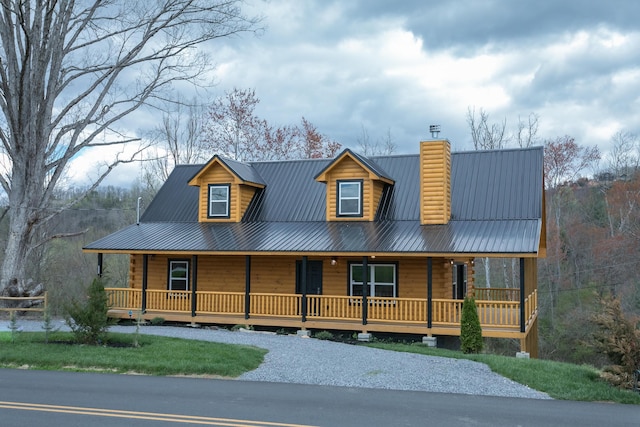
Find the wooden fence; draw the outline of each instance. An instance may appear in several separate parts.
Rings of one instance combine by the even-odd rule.
[[[44,313],[46,311],[48,304],[47,292],[44,292],[44,294],[39,296],[29,297],[0,297],[0,302],[5,301],[13,302],[28,301],[33,301],[35,302],[40,301],[39,305],[33,305],[29,307],[5,307],[4,304],[0,303],[0,312],[40,312]]]

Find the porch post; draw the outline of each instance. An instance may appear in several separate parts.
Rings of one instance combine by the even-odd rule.
[[[148,254],[143,254],[143,264],[142,269],[143,267],[142,278],[142,284],[141,307],[141,311],[142,313],[146,312],[147,299],[146,290],[147,292],[148,270]]]
[[[302,293],[301,310],[301,317],[302,322],[306,322],[307,312],[307,265],[308,259],[307,255],[302,257],[301,274],[301,289]]]
[[[433,265],[432,257],[428,257],[427,260],[427,327],[432,329],[432,296],[433,280],[433,276],[432,272],[433,268],[432,263]]]
[[[98,261],[97,270],[97,275],[100,279],[102,277],[103,273],[103,253],[98,253],[98,258],[97,263]]]
[[[369,277],[368,260],[367,256],[364,256],[362,261],[363,275],[363,287],[362,310],[362,324],[367,326],[368,310],[368,289]]]
[[[520,258],[520,332],[524,333],[526,329],[525,308],[525,262],[524,258]]]
[[[191,313],[192,317],[196,317],[197,301],[197,262],[198,258],[197,255],[192,255],[192,280],[191,299]]]
[[[251,274],[251,256],[246,254],[245,259],[245,319],[249,319],[250,315],[250,308],[251,299],[250,301],[251,282],[250,278]]]

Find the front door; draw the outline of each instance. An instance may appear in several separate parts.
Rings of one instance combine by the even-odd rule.
[[[307,295],[322,295],[322,261],[313,260],[315,261],[307,261],[307,269],[306,292]],[[307,315],[314,316],[320,315],[320,300],[317,298],[309,298],[307,301]],[[298,260],[296,263],[296,293],[302,294],[302,261]]]
[[[322,266],[323,264],[321,260],[315,260],[313,261],[307,261],[307,274],[306,293],[310,295],[322,295]],[[298,260],[296,263],[296,293],[301,294],[302,292],[302,261]]]

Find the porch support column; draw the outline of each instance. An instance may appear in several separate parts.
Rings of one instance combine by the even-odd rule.
[[[301,318],[302,322],[306,322],[307,312],[308,308],[307,303],[307,267],[308,259],[307,255],[302,257],[301,272],[301,290],[302,294],[301,309]]]
[[[251,273],[251,256],[246,254],[245,259],[245,319],[249,319],[250,315],[251,307],[250,308],[251,301],[250,297],[251,287],[251,279],[250,281]]]
[[[141,312],[144,313],[146,312],[147,298],[146,291],[147,293],[148,271],[148,254],[143,254],[142,265],[142,284],[141,307]]]
[[[427,327],[432,329],[432,306],[433,276],[433,262],[432,257],[428,257],[427,260]]]
[[[97,264],[98,262],[97,269],[97,275],[100,279],[103,275],[103,253],[98,253],[98,257]]]
[[[525,308],[525,259],[520,257],[520,332],[524,333],[526,329]]]
[[[367,326],[368,310],[368,290],[369,278],[368,259],[365,255],[362,260],[363,278],[363,286],[362,309],[362,324]]]
[[[192,284],[191,291],[191,313],[192,317],[196,317],[197,303],[197,278],[198,256],[193,254],[192,259],[192,276],[191,280]]]

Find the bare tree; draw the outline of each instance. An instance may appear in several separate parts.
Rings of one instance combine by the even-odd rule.
[[[625,177],[629,179],[631,178],[640,165],[639,144],[638,136],[628,131],[618,131],[610,138],[613,145],[608,157],[608,164],[610,171],[615,179],[620,179]]]
[[[122,119],[144,106],[151,104],[173,83],[182,81],[193,82],[210,69],[211,60],[198,46],[215,39],[254,30],[258,21],[242,14],[240,0],[103,1],[99,0],[0,0],[0,142],[8,163],[0,178],[0,183],[8,196],[10,229],[1,270],[0,293],[11,280],[24,281],[26,261],[31,248],[47,237],[37,233],[38,227],[49,221],[66,206],[52,206],[52,193],[61,182],[72,160],[88,149],[126,144],[137,140],[125,128]],[[95,188],[117,164],[133,160],[138,150],[134,150],[134,156],[118,157],[106,162],[88,190]]]
[[[396,149],[396,145],[393,141],[390,129],[387,129],[387,133],[383,139],[377,139],[375,142],[370,139],[367,129],[362,125],[361,133],[359,137],[356,138],[358,145],[358,151],[365,156],[381,156],[390,155],[394,153]]]
[[[165,181],[175,166],[179,164],[190,164],[206,161],[209,156],[202,139],[205,116],[205,107],[195,99],[187,103],[178,96],[174,101],[170,102],[163,114],[161,122],[149,132],[149,139],[154,142],[154,147],[147,152],[146,160],[143,164],[146,184],[153,190],[157,190],[157,186]]]
[[[517,127],[514,138],[518,147],[525,148],[530,147],[539,142],[539,139],[537,135],[539,126],[539,115],[535,113],[530,113],[527,117],[526,121],[519,117]]]
[[[475,107],[469,107],[467,111],[467,122],[469,126],[475,150],[486,150],[503,148],[508,144],[510,139],[506,131],[506,118],[501,122],[489,124],[489,114],[481,107],[477,116],[476,115]]]

